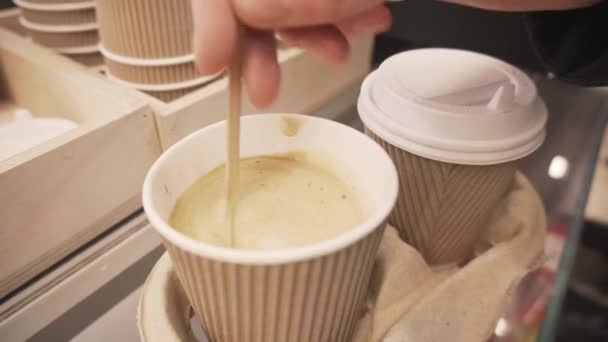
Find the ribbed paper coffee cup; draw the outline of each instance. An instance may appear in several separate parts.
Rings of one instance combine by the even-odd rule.
[[[353,326],[357,319],[360,304],[367,288],[376,252],[382,236],[382,229],[346,249],[324,257],[301,262],[270,266],[256,266],[227,263],[199,257],[187,252],[165,241],[165,245],[194,309],[212,340],[229,342],[254,341],[326,341],[330,342],[349,341]]]
[[[113,81],[128,87],[142,91],[159,99],[165,102],[171,102],[202,87],[211,82],[221,75],[221,74],[213,76],[199,76],[199,78],[192,80],[174,83],[149,84],[129,82],[120,78],[113,74],[110,70],[106,68],[106,76]]]
[[[200,73],[196,69],[194,63],[187,63],[169,66],[139,66],[122,64],[110,60],[106,58],[105,64],[110,72],[117,77],[126,81],[145,84],[158,84],[182,82],[191,80],[201,77]]]
[[[23,9],[39,10],[42,11],[57,12],[75,10],[95,8],[96,4],[96,0],[28,0],[11,0],[15,5]]]
[[[55,49],[76,48],[94,46],[99,43],[99,36],[96,23],[89,24],[67,25],[46,25],[33,23],[22,17],[19,20],[21,24],[26,30],[31,39],[35,42]]]
[[[164,102],[168,103],[178,99],[202,87],[201,85],[193,87],[182,89],[162,91],[162,90],[157,91],[145,90],[141,90],[144,92]]]
[[[491,213],[510,188],[516,169],[515,163],[505,163],[494,165],[463,165],[440,162],[418,156],[391,145],[368,130],[365,132],[385,149],[398,167],[400,182],[400,195],[395,208],[390,218],[390,222],[397,227],[402,238],[420,251],[430,264],[444,264],[458,261],[472,255],[474,245],[481,234]]]
[[[119,55],[138,58],[161,58],[188,55],[192,53],[192,24],[190,0],[105,0],[97,2],[97,17],[100,29],[100,33],[103,44],[110,51]]]
[[[103,60],[103,56],[98,52],[94,52],[92,53],[67,54],[63,54],[68,57],[82,65],[91,67],[103,65],[104,61]]]
[[[177,275],[196,314],[202,323],[210,341],[236,342],[295,341],[345,342],[349,340],[360,312],[362,302],[367,289],[377,251],[386,225],[386,220],[395,203],[398,185],[394,165],[384,151],[361,133],[337,123],[310,116],[273,114],[243,116],[242,127],[248,133],[242,136],[242,156],[312,150],[326,154],[340,166],[341,173],[336,168],[336,176],[346,180],[366,202],[366,218],[364,222],[343,235],[307,246],[277,250],[253,251],[212,246],[189,238],[169,226],[167,220],[173,204],[187,185],[222,162],[223,144],[226,128],[225,121],[196,132],[167,150],[151,169],[145,180],[143,194],[144,208],[154,228],[161,234]],[[281,129],[281,123],[286,117],[300,124],[298,133],[294,136],[286,136]],[[193,158],[194,154],[205,158]]]
[[[28,34],[34,42],[53,48],[67,48],[87,46],[97,44],[99,41],[98,31],[94,30],[79,32],[64,32],[60,33],[54,32],[44,32],[32,30],[28,30]]]
[[[45,11],[22,8],[22,15],[27,21],[38,24],[49,25],[71,25],[96,23],[96,21],[94,8],[65,11]]]
[[[29,3],[44,4],[86,4],[93,3],[96,1],[86,0],[25,0]],[[13,0],[14,2],[17,0]]]
[[[109,72],[117,78],[128,82],[144,84],[166,84],[183,82],[198,79],[202,76],[195,67],[193,54],[174,58],[154,59],[141,59],[117,55],[109,51],[102,45],[100,49],[106,60],[106,64]]]
[[[418,249],[428,262],[433,265],[457,263],[473,255],[475,243],[482,234],[487,220],[511,184],[516,168],[515,161],[531,153],[541,145],[544,139],[547,109],[537,94],[534,83],[522,72],[509,64],[490,57],[466,51],[445,49],[420,49],[398,54],[388,59],[364,81],[357,108],[367,133],[387,151],[397,166],[400,179],[400,193],[398,202],[390,220],[405,241]]]

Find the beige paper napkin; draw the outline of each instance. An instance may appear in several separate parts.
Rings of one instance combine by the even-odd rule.
[[[539,265],[543,259],[546,222],[545,211],[539,196],[526,178],[518,172],[511,191],[494,214],[486,234],[479,242],[481,254],[461,269],[453,268],[432,271],[425,263],[422,258],[415,250],[399,240],[396,231],[390,229],[383,240],[365,306],[366,310],[353,340],[357,342],[379,341],[422,342],[446,341],[481,342],[491,336],[497,321],[511,302],[514,290],[524,276]]]
[[[353,337],[353,342],[446,342],[483,342],[493,333],[497,321],[511,302],[515,288],[528,272],[540,265],[544,255],[543,251],[546,223],[545,212],[541,201],[533,187],[523,175],[518,172],[511,191],[500,204],[489,225],[489,229],[479,242],[480,255],[463,268],[451,267],[432,270],[415,250],[400,240],[395,229],[388,229],[382,242],[366,300],[361,313],[362,317]],[[145,284],[138,308],[138,324],[142,341],[156,342],[194,341],[186,315],[190,312],[187,301],[172,270],[169,258],[165,255],[157,264]]]

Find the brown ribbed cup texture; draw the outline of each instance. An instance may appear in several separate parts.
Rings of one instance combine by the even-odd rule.
[[[78,32],[60,32],[62,33],[36,31],[31,29],[27,32],[34,42],[53,48],[68,48],[89,46],[98,44],[99,38],[97,30],[93,30]]]
[[[93,8],[77,10],[61,11],[45,11],[22,8],[21,11],[22,15],[27,21],[35,24],[52,25],[78,25],[96,23],[95,9]]]
[[[182,56],[192,54],[191,38],[192,34],[192,24],[190,0],[104,0],[97,2],[97,17],[101,38],[105,48],[114,53],[119,55],[137,58],[160,58]]]
[[[282,342],[289,341],[334,342],[349,341],[369,282],[375,257],[384,231],[385,224],[380,228],[348,247],[325,256],[292,263],[276,265],[241,265],[214,260],[191,254],[166,241],[164,242],[177,274],[197,316],[201,321],[210,341],[235,342]]]
[[[26,1],[31,3],[48,4],[55,4],[74,3],[78,3],[89,2],[89,0],[28,0]],[[101,0],[99,1],[103,1],[105,0]]]
[[[200,85],[198,86],[181,89],[165,91],[143,91],[146,93],[164,102],[171,102],[184,96],[198,89],[204,85]]]
[[[399,196],[394,210],[388,221],[397,228],[403,240],[417,249],[431,265],[458,263],[472,255],[474,246],[482,232],[491,214],[512,183],[517,165],[510,163],[482,166],[462,165],[440,162],[421,157],[400,149],[384,141],[366,128],[365,132],[386,150],[396,165],[399,174],[400,184]]]
[[[128,65],[113,61],[110,59],[106,58],[105,64],[112,75],[122,80],[134,83],[147,84],[159,84],[176,83],[193,80],[201,77],[201,75],[197,70],[193,62],[183,63],[174,65],[158,66],[142,66]]]

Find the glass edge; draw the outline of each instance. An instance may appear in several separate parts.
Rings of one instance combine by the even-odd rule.
[[[604,99],[601,106],[599,124],[594,132],[594,147],[595,153],[592,158],[591,163],[592,167],[587,172],[574,214],[573,219],[569,226],[569,236],[564,247],[563,255],[560,260],[555,282],[551,292],[549,303],[544,317],[539,336],[537,341],[546,342],[551,342],[555,340],[556,336],[556,330],[565,298],[566,291],[578,248],[584,223],[584,215],[594,175],[605,130],[608,128],[608,99]]]

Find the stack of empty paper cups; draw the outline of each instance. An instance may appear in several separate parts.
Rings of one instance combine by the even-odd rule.
[[[104,0],[97,3],[97,14],[101,39],[100,50],[105,58],[107,76],[117,82],[150,94],[165,102],[170,102],[200,87],[213,78],[200,76],[195,67],[191,41],[192,37],[192,24],[190,0]]]
[[[21,8],[22,14],[20,21],[33,41],[51,48],[87,66],[96,66],[103,64],[103,59],[99,52],[98,42],[99,38],[95,14],[96,1],[91,0],[13,0],[15,4]]]

